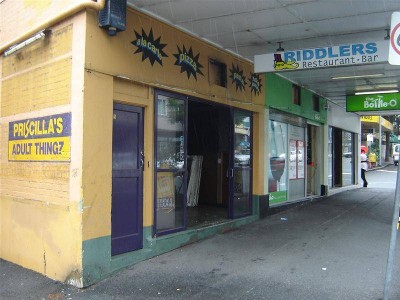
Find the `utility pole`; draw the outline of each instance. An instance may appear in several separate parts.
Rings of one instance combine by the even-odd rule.
[[[382,150],[381,152],[382,146],[382,125],[381,127],[382,122],[382,118],[383,117],[379,116],[379,166],[382,166],[382,158],[381,160],[382,154]]]

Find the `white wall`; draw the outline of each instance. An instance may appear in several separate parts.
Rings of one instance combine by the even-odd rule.
[[[360,124],[360,116],[354,113],[346,112],[345,109],[333,103],[329,102],[328,116],[328,125],[345,130],[351,132],[359,134],[361,129]]]
[[[346,112],[345,108],[343,108],[333,103],[329,102],[328,117],[327,115],[328,121],[328,126],[331,126],[355,133],[357,134],[355,142],[355,149],[360,149],[361,143],[361,127],[360,116],[357,114],[349,112]],[[356,185],[360,182],[360,161],[359,156],[360,154],[357,150],[355,154],[357,160],[356,167],[355,171]],[[327,178],[327,170],[324,170],[325,177],[323,178]],[[326,166],[327,164],[327,158],[326,160]],[[327,146],[327,139],[326,144]]]

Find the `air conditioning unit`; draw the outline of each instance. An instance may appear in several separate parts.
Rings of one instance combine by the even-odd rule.
[[[100,11],[98,15],[98,19],[99,27],[107,29],[109,35],[112,36],[116,35],[120,31],[124,31],[126,28],[126,16],[127,0],[106,0],[105,7]]]

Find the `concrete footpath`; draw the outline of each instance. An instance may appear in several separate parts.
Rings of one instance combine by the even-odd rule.
[[[10,263],[0,260],[0,299],[176,299],[322,299],[382,299],[393,210],[394,190],[394,188],[360,188],[313,200],[281,210],[268,217],[236,230],[201,241],[137,264],[85,289],[79,289],[56,282]],[[400,299],[400,245],[396,249],[395,265],[390,295],[390,299]]]

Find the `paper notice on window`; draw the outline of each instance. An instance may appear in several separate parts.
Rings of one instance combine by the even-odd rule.
[[[305,178],[305,168],[304,149],[304,141],[297,141],[297,177],[298,179],[302,179]]]
[[[289,170],[289,179],[297,179],[297,160],[296,155],[297,149],[296,140],[290,140],[289,146],[290,148]]]

